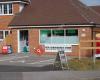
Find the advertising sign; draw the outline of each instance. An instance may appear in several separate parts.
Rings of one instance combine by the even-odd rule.
[[[59,51],[59,55],[61,63],[66,63],[67,59],[65,58],[67,58],[64,52],[65,51]]]

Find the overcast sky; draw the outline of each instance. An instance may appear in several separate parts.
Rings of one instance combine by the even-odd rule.
[[[83,3],[89,6],[100,5],[100,0],[81,0]]]

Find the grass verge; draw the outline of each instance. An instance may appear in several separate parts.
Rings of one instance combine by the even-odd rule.
[[[96,59],[95,65],[93,62],[93,59],[89,58],[82,58],[80,61],[78,58],[74,58],[68,61],[69,68],[70,70],[79,71],[83,71],[96,70],[100,70],[100,59]],[[56,62],[55,66],[56,64],[56,66],[60,66],[60,62]],[[66,68],[67,70],[67,64],[64,64],[64,65]],[[61,68],[60,67],[60,69],[61,69]]]

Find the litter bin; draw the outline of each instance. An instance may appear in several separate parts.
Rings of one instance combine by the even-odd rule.
[[[2,54],[7,54],[8,52],[8,47],[7,46],[3,46],[2,49]]]

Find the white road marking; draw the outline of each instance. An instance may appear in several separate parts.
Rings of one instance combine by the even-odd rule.
[[[28,63],[26,64],[38,64],[43,62],[47,62],[55,60],[56,59],[48,59],[50,60],[45,60],[36,62]]]
[[[7,59],[1,59],[0,61],[5,61],[10,60],[23,58],[28,57],[30,56],[23,56],[21,57],[10,57]]]

